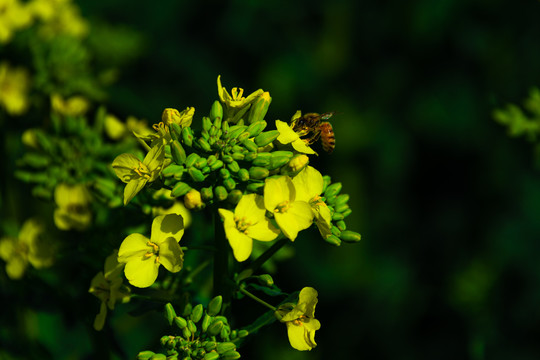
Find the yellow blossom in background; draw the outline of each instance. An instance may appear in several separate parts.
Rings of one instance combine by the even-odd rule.
[[[96,317],[93,325],[95,330],[100,331],[104,325],[107,313],[107,309],[113,310],[115,306],[116,302],[124,303],[130,301],[130,289],[126,286],[122,284],[123,282],[122,274],[125,264],[117,262],[118,250],[114,250],[112,254],[107,257],[105,261],[104,271],[99,273],[92,279],[89,292],[98,297],[101,301],[100,311]]]
[[[241,198],[234,211],[223,209],[218,209],[220,215],[224,223],[225,234],[233,250],[234,255],[237,261],[241,262],[247,260],[252,253],[253,245],[253,239],[261,241],[270,241],[275,239],[279,233],[279,229],[275,228],[266,216],[263,197],[257,194],[247,194]]]
[[[148,287],[154,283],[157,278],[160,264],[162,265],[169,271],[175,273],[181,271],[183,264],[183,251],[178,243],[183,235],[184,231],[184,226],[182,216],[175,214],[169,214],[156,217],[153,221],[150,239],[138,233],[132,234],[125,238],[120,247],[118,255],[118,262],[126,264],[124,271],[126,277],[131,285],[142,288]]]
[[[267,178],[265,182],[264,191],[264,200],[265,208],[274,214],[274,218],[286,237],[293,241],[296,239],[298,232],[307,228],[312,224],[313,218],[313,214],[310,205],[305,201],[297,199],[295,187],[291,179],[287,176],[282,176],[278,178]]]
[[[48,267],[52,265],[55,247],[47,243],[42,239],[41,235],[44,231],[44,227],[41,222],[35,219],[29,219],[23,225],[19,233],[17,238],[9,237],[0,238],[0,256],[6,263],[6,271],[8,276],[12,279],[16,280],[22,278],[29,263],[37,269]]]
[[[51,97],[51,106],[53,111],[62,115],[69,116],[81,116],[85,114],[88,110],[90,105],[88,100],[82,96],[73,96],[66,99],[62,98],[59,94],[52,94]]]
[[[301,139],[299,135],[285,122],[278,120],[275,121],[276,128],[280,134],[277,139],[278,142],[284,145],[289,144],[293,147],[293,149],[300,153],[307,154],[313,154],[317,155],[317,153],[308,146],[305,141]]]
[[[110,114],[106,114],[104,122],[104,131],[111,139],[115,140],[119,140],[125,136],[128,132],[127,126],[115,116]]]
[[[92,213],[90,208],[91,198],[90,194],[86,186],[82,184],[70,185],[61,182],[55,189],[54,197],[57,207],[54,212],[54,221],[56,226],[62,230],[68,230],[73,229],[81,231],[84,230],[90,226],[92,219]]]
[[[27,4],[18,0],[0,0],[0,44],[5,44],[9,42],[16,31],[21,30],[31,25],[33,20],[32,13]]]
[[[159,175],[163,166],[164,158],[164,145],[156,145],[147,154],[143,161],[141,161],[132,154],[122,154],[116,157],[112,164],[112,166],[116,174],[121,180],[127,184],[124,190],[124,205],[130,202],[133,197],[145,186],[147,182],[153,182]]]
[[[26,69],[19,67],[15,68],[9,66],[6,62],[0,63],[0,106],[4,108],[9,115],[21,115],[27,111],[29,105],[28,94],[30,87],[30,78]]]
[[[298,174],[292,180],[296,190],[296,195],[297,199],[308,202],[310,205],[314,215],[316,224],[323,238],[326,239],[331,233],[331,213],[328,207],[321,197],[323,186],[323,178],[321,173],[311,166],[307,166]]]
[[[143,137],[151,135],[153,132],[151,128],[148,125],[146,120],[138,119],[133,116],[128,116],[126,123],[127,128],[133,133]]]
[[[191,224],[192,220],[192,216],[190,211],[186,208],[183,202],[179,201],[171,195],[171,190],[163,188],[154,193],[152,197],[156,200],[162,198],[172,201],[172,205],[169,207],[152,207],[152,216],[156,217],[160,215],[175,214],[181,215],[183,219],[184,224],[184,228],[188,228]]]
[[[204,205],[204,204],[202,200],[201,194],[198,190],[194,189],[191,189],[188,193],[184,195],[184,204],[186,208],[190,210],[197,209],[201,209]]]
[[[317,346],[315,339],[315,331],[320,329],[321,325],[319,321],[314,318],[315,307],[318,301],[317,297],[318,293],[314,288],[306,287],[300,291],[298,303],[289,311],[287,307],[289,304],[282,306],[277,310],[276,315],[287,326],[288,336],[291,346],[297,350],[303,351],[312,349]]]
[[[74,37],[81,38],[87,35],[89,31],[89,25],[87,21],[81,17],[79,7],[70,0],[32,0],[28,5],[33,14],[40,20],[39,31],[40,36],[49,39],[62,34],[69,35]]]

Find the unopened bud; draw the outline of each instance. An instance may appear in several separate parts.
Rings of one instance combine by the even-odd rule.
[[[171,154],[174,161],[179,165],[183,165],[186,161],[187,156],[185,151],[184,149],[178,140],[174,140],[170,145],[171,149]]]
[[[257,146],[262,147],[263,147],[271,143],[275,140],[277,139],[280,134],[278,130],[272,130],[270,131],[262,132],[254,138],[254,141]]]
[[[221,186],[216,186],[214,189],[214,196],[217,200],[221,201],[225,201],[223,200],[227,199],[228,193],[225,187],[220,185]]]
[[[222,106],[220,102],[216,100],[212,105],[210,112],[210,118],[213,119],[222,118],[223,116],[223,110]]]
[[[223,300],[221,295],[218,295],[211,300],[208,305],[207,311],[208,315],[212,316],[216,316],[221,310]]]
[[[250,110],[248,118],[248,123],[253,123],[257,121],[263,120],[267,112],[272,99],[271,98],[269,92],[263,92],[252,104]]]
[[[250,137],[254,137],[260,134],[267,124],[266,121],[261,120],[259,121],[258,121],[250,123],[250,124],[246,130],[250,135]]]
[[[174,318],[174,322],[176,326],[181,329],[185,328],[187,325],[187,320],[182,317],[177,316]]]
[[[342,188],[342,184],[339,182],[336,183],[333,183],[327,187],[324,193],[324,196],[327,198],[333,197],[338,195]]]
[[[215,321],[208,327],[207,332],[207,334],[211,336],[216,336],[221,333],[222,328],[223,330],[224,324],[222,321]]]
[[[180,125],[180,119],[181,121],[180,113],[177,109],[171,108],[165,108],[162,114],[162,121],[168,125],[172,123],[176,123],[176,124]]]
[[[237,349],[235,343],[229,342],[223,342],[218,344],[217,345],[216,350],[219,354],[223,354],[229,351]]]
[[[290,169],[294,172],[298,172],[302,170],[309,162],[309,158],[307,155],[303,154],[299,154],[291,159],[289,163]]]
[[[186,183],[182,182],[177,182],[173,188],[171,192],[171,195],[174,197],[179,197],[184,195],[193,188]]]
[[[358,233],[353,231],[347,230],[343,230],[340,237],[340,239],[348,243],[355,243],[361,240],[361,234]]]
[[[237,175],[242,182],[248,181],[250,177],[249,176],[249,171],[246,169],[243,168],[238,171]]]
[[[188,170],[188,172],[191,178],[196,182],[200,182],[204,181],[206,177],[205,176],[202,172],[202,171],[194,167],[190,167]]]
[[[269,173],[269,170],[266,168],[254,166],[252,166],[249,170],[249,175],[251,179],[255,179],[260,180],[265,178],[268,177]]]
[[[136,360],[148,360],[152,358],[155,354],[154,352],[147,350],[148,351],[143,351],[138,353],[136,358],[138,359]]]
[[[329,236],[325,238],[325,241],[332,245],[336,246],[340,246],[341,244],[341,239],[334,235],[329,235]]]
[[[228,201],[232,204],[235,205],[239,202],[243,195],[242,191],[238,190],[239,189],[234,189],[228,194],[227,201]]]
[[[202,201],[201,194],[198,190],[194,189],[189,190],[184,196],[184,204],[187,209],[198,209],[202,208],[204,204]]]
[[[176,316],[176,313],[171,303],[167,303],[165,306],[165,316],[170,326],[171,324],[172,326],[173,321]]]

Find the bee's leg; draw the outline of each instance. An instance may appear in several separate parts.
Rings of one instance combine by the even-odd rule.
[[[305,141],[307,145],[310,145],[314,143],[320,138],[321,131],[322,130],[318,129],[314,131],[313,132],[313,133],[309,138],[303,139]]]

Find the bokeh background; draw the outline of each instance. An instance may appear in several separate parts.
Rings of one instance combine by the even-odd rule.
[[[519,103],[533,86],[540,86],[540,2],[499,0],[327,1],[175,1],[144,2],[95,0],[78,2],[84,16],[94,22],[124,27],[132,42],[111,42],[110,46],[136,46],[137,56],[123,67],[107,98],[107,109],[121,117],[132,115],[158,122],[163,108],[195,106],[199,115],[206,114],[216,96],[216,78],[220,73],[225,88],[242,87],[249,93],[260,88],[270,92],[273,99],[267,119],[288,120],[297,109],[306,112],[337,111],[331,120],[336,136],[336,151],[330,155],[323,153],[313,162],[335,181],[341,181],[353,212],[347,226],[363,234],[361,243],[334,248],[320,240],[315,232],[295,242],[296,257],[279,265],[275,280],[287,292],[311,285],[320,292],[316,315],[323,325],[315,337],[319,346],[310,352],[297,352],[289,347],[284,326],[277,324],[264,329],[240,351],[245,359],[524,359],[540,359],[540,171],[531,141],[509,137],[505,128],[493,121],[492,112],[510,102]],[[52,317],[47,326],[56,326],[45,342],[44,358],[75,358],[91,345],[86,332]],[[120,343],[129,356],[158,341],[158,334],[130,334],[127,330]],[[72,337],[71,352],[55,340],[61,334]]]

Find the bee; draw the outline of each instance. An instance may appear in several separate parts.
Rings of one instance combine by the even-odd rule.
[[[323,150],[329,153],[332,153],[335,147],[335,135],[331,123],[327,121],[334,115],[334,111],[321,114],[315,113],[307,113],[291,122],[291,128],[301,137],[308,137],[303,139],[308,146],[320,139],[322,144]]]

